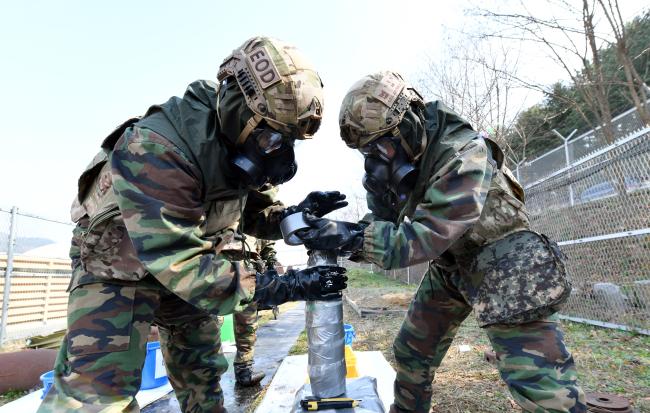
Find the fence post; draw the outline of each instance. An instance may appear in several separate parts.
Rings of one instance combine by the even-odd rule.
[[[15,239],[16,219],[17,209],[14,205],[11,210],[10,227],[7,250],[7,261],[4,280],[3,302],[2,309],[2,315],[0,327],[0,346],[6,341],[6,330],[8,315],[11,284],[11,277],[13,270],[13,259]]]
[[[407,267],[407,285],[410,285],[410,267]]]
[[[552,132],[562,139],[564,148],[565,156],[565,166],[568,168],[571,164],[569,153],[568,142],[571,137],[578,131],[575,128],[566,138],[562,135],[555,129],[553,129]],[[569,185],[568,190],[569,188],[569,194],[570,206],[574,206],[575,202],[574,201],[574,195],[572,185]],[[567,169],[568,175],[570,179],[571,172]]]

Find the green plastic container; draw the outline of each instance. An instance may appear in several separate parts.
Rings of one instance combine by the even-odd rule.
[[[222,343],[233,343],[235,342],[233,326],[233,318],[232,313],[228,315],[223,317],[223,323],[221,327],[221,335],[220,333]]]

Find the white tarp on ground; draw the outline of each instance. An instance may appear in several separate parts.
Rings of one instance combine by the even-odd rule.
[[[261,404],[257,409],[255,413],[283,413],[290,412],[293,406],[295,393],[307,382],[307,355],[298,355],[285,358],[274,377]],[[360,376],[368,376],[377,378],[377,389],[386,412],[393,400],[393,384],[395,376],[395,372],[380,351],[361,352],[355,350],[357,370]]]
[[[35,413],[39,406],[41,401],[42,390],[40,389],[21,398],[4,405],[0,407],[0,413]],[[138,403],[141,408],[157,400],[173,390],[168,381],[165,385],[151,389],[139,391],[136,396]]]

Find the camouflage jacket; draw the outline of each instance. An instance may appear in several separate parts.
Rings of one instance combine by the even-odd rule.
[[[233,237],[230,242],[223,247],[223,252],[228,254],[233,260],[246,261],[250,261],[257,271],[263,271],[266,267],[275,265],[276,259],[275,241],[258,238],[249,234],[242,235],[238,230]],[[277,187],[272,188],[264,191],[250,191],[247,200],[247,206],[258,205],[264,206],[272,204],[275,199],[277,192]]]
[[[375,198],[369,194],[368,204],[372,214],[363,219],[371,224],[364,231],[363,258],[386,269],[400,268],[435,259],[441,265],[453,269],[463,257],[475,253],[478,247],[502,238],[510,233],[528,228],[529,224],[524,205],[523,190],[511,173],[503,164],[503,154],[496,144],[489,140],[479,137],[469,124],[438,101],[426,104],[425,118],[429,140],[420,164],[420,174],[414,190],[404,207],[398,211],[377,203]]]
[[[223,247],[223,252],[234,260],[244,261],[249,260],[257,271],[262,272],[266,267],[275,265],[276,259],[275,241],[256,238],[250,235],[244,235],[244,237],[236,233],[232,240]]]
[[[150,273],[165,287],[195,306],[215,314],[227,314],[252,300],[255,286],[255,271],[222,251],[232,238],[241,219],[243,232],[265,239],[280,239],[279,223],[284,205],[258,192],[229,187],[221,188],[213,182],[228,182],[227,178],[217,176],[212,182],[210,191],[205,190],[203,169],[191,160],[204,154],[187,154],[167,139],[138,123],[126,129],[117,142],[104,141],[103,148],[81,177],[79,194],[73,205],[72,220],[78,223],[72,240],[73,279],[71,288],[81,284],[97,282],[135,282]],[[224,149],[217,140],[205,138],[208,144],[195,146],[214,152]],[[215,164],[209,174],[216,176],[215,170],[226,170]],[[217,117],[206,108],[205,116]],[[217,152],[216,158],[223,159]]]

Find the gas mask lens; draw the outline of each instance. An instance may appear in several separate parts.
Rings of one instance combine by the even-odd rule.
[[[395,142],[393,137],[383,137],[376,140],[359,149],[364,156],[374,156],[378,157],[386,162],[392,161],[395,157],[397,149],[397,143]]]
[[[254,138],[260,151],[265,154],[269,154],[281,148],[285,139],[282,134],[272,129],[265,128],[263,129],[256,129],[254,132]]]
[[[365,158],[364,166],[366,171],[366,176],[363,183],[365,188],[369,191],[381,196],[388,190],[395,194],[400,202],[404,200],[413,187],[417,178],[418,172],[414,165],[409,160],[405,150],[401,145],[400,138],[392,136],[383,136],[371,142],[360,149]]]

